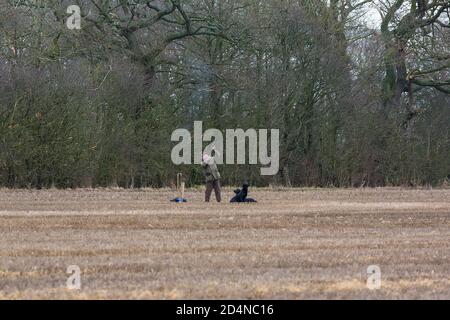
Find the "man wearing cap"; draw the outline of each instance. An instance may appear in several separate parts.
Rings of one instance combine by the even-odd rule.
[[[213,188],[214,190],[217,202],[221,202],[221,194],[220,179],[221,177],[219,172],[217,166],[215,159],[211,156],[205,152],[203,155],[203,160],[202,164],[204,171],[206,183],[205,201],[210,202],[211,195]]]

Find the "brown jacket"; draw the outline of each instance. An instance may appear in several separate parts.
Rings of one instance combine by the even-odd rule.
[[[211,182],[219,180],[221,177],[217,167],[217,165],[213,157],[207,162],[202,162],[202,166],[203,166],[206,182]]]

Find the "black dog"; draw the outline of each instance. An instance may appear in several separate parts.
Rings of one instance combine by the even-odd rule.
[[[238,189],[234,191],[236,195],[232,198],[230,202],[233,203],[256,203],[257,201],[251,198],[247,198],[248,194],[248,188],[249,186],[246,182],[243,186],[242,190],[240,189]]]

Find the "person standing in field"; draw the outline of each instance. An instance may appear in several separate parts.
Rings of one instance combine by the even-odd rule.
[[[221,203],[221,190],[220,181],[221,177],[214,157],[206,153],[203,156],[203,160],[202,165],[204,172],[206,182],[205,201],[210,202],[211,195],[213,188],[214,190],[217,202]],[[213,149],[216,153],[215,148]]]

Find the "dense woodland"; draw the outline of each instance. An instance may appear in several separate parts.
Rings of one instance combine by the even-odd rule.
[[[59,188],[116,186],[130,188],[169,186],[174,182],[177,172],[183,172],[189,185],[203,183],[201,166],[174,166],[169,158],[172,150],[171,133],[178,128],[192,128],[194,121],[201,120],[208,128],[280,128],[280,172],[274,177],[260,177],[260,166],[220,166],[225,184],[238,184],[246,177],[255,185],[270,185],[336,187],[441,185],[450,179],[450,2],[442,0],[158,0],[151,1],[136,0],[0,0],[0,185],[6,187],[35,188]],[[81,30],[69,30],[66,25],[68,6],[74,4],[82,8]]]

